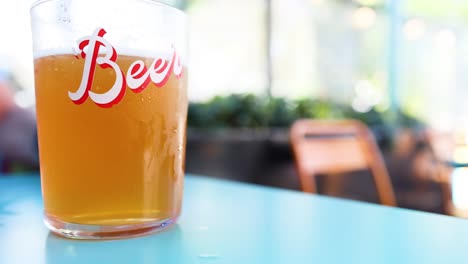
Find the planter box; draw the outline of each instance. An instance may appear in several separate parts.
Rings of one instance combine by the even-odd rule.
[[[186,171],[190,173],[195,173],[227,179],[248,182],[254,182],[257,177],[261,175],[264,167],[269,161],[271,147],[272,131],[268,129],[254,130],[256,129],[229,129],[209,130],[189,128],[187,134],[187,144]]]
[[[240,128],[205,129],[189,128],[187,132],[186,172],[190,173],[199,174],[221,178],[246,182],[261,183],[270,180],[271,177],[280,177],[272,174],[279,174],[274,170],[280,170],[286,166],[290,167],[284,176],[290,179],[296,177],[294,169],[294,160],[289,141],[289,128],[266,128],[262,129]],[[385,130],[381,128],[372,129],[380,145],[388,145],[388,137]]]

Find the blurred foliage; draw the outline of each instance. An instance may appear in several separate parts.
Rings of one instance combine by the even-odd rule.
[[[207,102],[197,103],[190,103],[188,115],[188,124],[190,127],[205,128],[251,128],[274,127],[289,127],[295,120],[303,118],[326,119],[340,119],[347,118],[360,120],[370,126],[375,127],[391,126],[395,121],[398,126],[411,127],[421,126],[423,124],[419,120],[401,112],[396,115],[392,115],[388,112],[380,112],[374,109],[365,113],[360,113],[353,110],[350,106],[329,101],[305,98],[293,100],[277,97],[270,98],[248,94],[234,94],[227,96],[216,96]]]
[[[408,0],[404,2],[404,8],[407,14],[415,16],[420,16],[432,18],[443,19],[451,18],[454,19],[460,19],[468,22],[468,6],[465,1],[461,0]]]

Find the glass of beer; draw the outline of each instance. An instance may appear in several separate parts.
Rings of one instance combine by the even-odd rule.
[[[44,0],[34,4],[31,9],[40,167],[46,226],[53,232],[64,237],[79,239],[108,239],[138,236],[161,230],[175,223],[181,212],[184,170],[187,106],[187,73],[186,16],[181,10],[150,0]]]

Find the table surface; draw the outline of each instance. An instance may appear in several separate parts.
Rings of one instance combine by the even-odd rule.
[[[177,225],[166,231],[149,236],[124,240],[106,241],[79,241],[63,239],[49,233],[42,222],[42,203],[39,175],[19,176],[0,176],[0,264],[21,263],[51,264],[60,263],[110,263],[114,264],[125,263],[330,263],[468,263],[468,220],[461,219],[407,210],[305,194],[298,192],[276,189],[193,176],[186,177],[184,206],[182,216]]]

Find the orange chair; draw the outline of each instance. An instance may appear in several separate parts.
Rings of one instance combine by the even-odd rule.
[[[369,169],[373,175],[380,200],[382,204],[392,206],[396,205],[395,197],[390,179],[380,151],[370,130],[363,123],[353,120],[332,121],[324,120],[298,120],[293,125],[290,132],[290,137],[293,151],[295,156],[296,164],[303,192],[316,193],[316,188],[315,175],[322,173],[330,175],[366,169]]]

